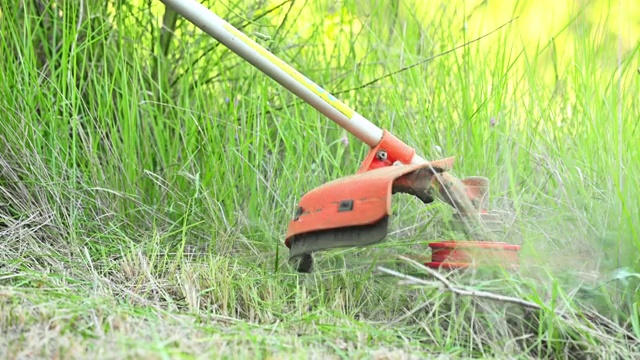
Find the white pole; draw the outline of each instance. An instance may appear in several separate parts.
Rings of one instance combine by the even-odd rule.
[[[330,94],[319,86],[258,44],[195,0],[161,0],[161,1],[205,32],[223,44],[231,50],[302,99],[362,141],[372,147],[377,145],[383,136],[383,131],[378,127]]]

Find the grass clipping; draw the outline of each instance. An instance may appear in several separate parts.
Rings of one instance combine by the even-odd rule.
[[[398,285],[430,290],[451,294],[453,303],[458,297],[460,305],[450,305],[457,308],[456,320],[464,323],[472,342],[495,344],[494,333],[490,342],[483,339],[481,334],[486,331],[503,332],[505,339],[502,350],[512,351],[517,347],[531,350],[534,356],[548,357],[562,354],[569,358],[580,358],[601,355],[624,358],[640,351],[640,340],[629,328],[622,327],[594,310],[579,307],[570,298],[560,297],[551,304],[541,300],[533,301],[523,298],[477,289],[487,284],[481,281],[472,286],[459,284],[443,274],[409,258],[400,256],[400,258],[423,276],[410,275],[384,267],[378,267],[379,271],[399,279]],[[434,307],[442,305],[436,297],[422,302],[402,316],[393,321],[390,325],[397,324],[410,318],[419,319],[418,314],[438,312]],[[540,333],[550,331],[557,336],[556,341],[562,339],[563,346],[554,350],[553,339],[544,339],[549,335]],[[492,325],[479,320],[489,314],[494,314]],[[454,278],[468,275],[453,271],[450,275]],[[509,286],[501,286],[502,291],[509,290]],[[430,276],[434,280],[427,280]],[[430,325],[425,323],[425,328]]]

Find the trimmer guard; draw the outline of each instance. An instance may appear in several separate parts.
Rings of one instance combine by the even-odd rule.
[[[365,246],[380,242],[386,237],[388,226],[388,219],[391,214],[392,195],[397,192],[411,193],[426,203],[434,201],[429,191],[432,177],[449,169],[453,162],[453,157],[442,160],[419,164],[395,166],[387,166],[365,171],[361,169],[359,173],[329,182],[309,192],[302,197],[293,220],[289,224],[285,244],[290,250],[290,260],[298,260],[298,272],[311,272],[312,261],[311,254],[317,251],[335,248]]]

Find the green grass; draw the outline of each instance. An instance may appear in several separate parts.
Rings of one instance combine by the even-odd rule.
[[[396,195],[390,236],[378,246],[321,253],[314,274],[300,275],[287,265],[286,226],[301,195],[322,183],[357,171],[367,149],[344,131],[182,19],[178,19],[172,35],[160,29],[165,8],[152,1],[0,1],[0,354],[4,358],[353,358],[396,359],[434,357],[633,358],[640,356],[640,282],[639,153],[640,83],[639,43],[630,37],[638,17],[631,3],[597,1],[547,14],[549,4],[437,3],[421,4],[348,0],[330,7],[328,1],[286,2],[216,1],[216,12],[382,127],[387,128],[428,158],[457,157],[453,173],[458,176],[481,175],[492,179],[492,209],[516,216],[508,242],[522,244],[522,268],[514,273],[478,271],[444,275],[455,286],[517,298],[537,304],[538,309],[448,291],[428,271],[399,259],[399,255],[425,255],[428,242],[459,235],[450,230],[451,209],[439,203],[426,207],[414,198]],[[517,15],[519,19],[486,39],[355,91],[346,91],[485,34]],[[381,266],[425,280],[410,283],[380,270]]]

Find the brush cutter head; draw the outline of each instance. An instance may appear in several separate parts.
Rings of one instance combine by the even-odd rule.
[[[448,173],[452,167],[454,158],[406,165],[397,159],[402,156],[409,159],[413,153],[405,148],[396,152],[398,146],[408,147],[385,131],[383,139],[379,145],[371,149],[357,174],[332,181],[313,190],[303,196],[288,229],[285,244],[290,250],[290,260],[299,272],[311,272],[313,267],[312,253],[336,248],[368,246],[383,241],[387,234],[391,208],[392,194],[405,193],[413,195],[427,205],[438,198],[456,209],[459,221],[464,224],[469,234],[486,239],[488,233],[481,220],[489,215],[486,210],[489,182],[484,177],[472,177],[460,180]],[[457,267],[469,263],[461,261],[466,250],[475,246],[470,241],[468,246],[446,253],[458,256],[448,264],[443,253],[427,265],[434,267]],[[478,243],[480,249],[495,249],[498,245],[485,245]]]

